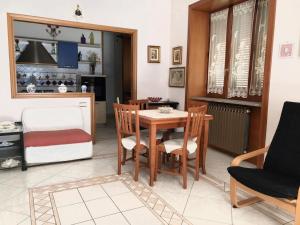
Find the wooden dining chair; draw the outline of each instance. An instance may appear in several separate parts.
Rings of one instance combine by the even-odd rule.
[[[115,114],[115,119],[117,132],[118,144],[118,174],[121,175],[121,168],[122,164],[125,164],[126,158],[126,154],[127,150],[134,151],[133,158],[135,165],[134,180],[138,180],[140,164],[140,153],[142,149],[147,148],[147,144],[148,140],[143,135],[142,137],[140,133],[139,118],[139,105],[130,105],[120,104],[114,103],[113,106]],[[123,159],[121,158],[123,154]]]
[[[195,170],[194,172],[195,180],[199,180],[199,174],[200,152],[200,143],[201,135],[204,119],[205,114],[207,110],[207,106],[203,106],[199,107],[192,107],[188,109],[188,115],[183,138],[169,140],[162,143],[157,146],[157,158],[155,174],[155,180],[157,177],[157,172],[164,172],[173,175],[177,175],[182,176],[183,180],[183,188],[186,189],[187,187],[187,175],[188,159],[188,155],[196,152],[196,156],[194,168]],[[172,169],[161,169],[161,153],[169,153],[179,158],[179,171]]]
[[[149,109],[149,100],[147,99],[140,99],[138,100],[129,100],[129,104],[132,105],[137,105],[139,106],[139,110],[145,110]]]

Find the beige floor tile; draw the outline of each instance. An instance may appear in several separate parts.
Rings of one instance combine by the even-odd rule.
[[[84,203],[79,203],[71,205],[70,205],[58,208],[59,220],[60,218],[61,225],[70,225],[76,223],[78,223],[90,220],[92,219]]]
[[[58,192],[54,192],[53,194],[56,206],[59,207],[65,206],[77,203],[83,202],[81,197],[77,189],[69,189],[71,190],[67,190]]]
[[[109,216],[102,217],[97,219],[95,219],[96,225],[129,225],[128,223],[121,213],[116,213],[118,214],[114,214]]]
[[[31,220],[29,217],[28,218],[24,220],[20,223],[17,225],[32,225]]]
[[[81,223],[75,224],[78,225],[95,225],[94,221],[92,220],[88,220],[90,221],[86,221]]]
[[[232,211],[232,215],[233,225],[254,225],[252,224],[259,225],[275,225],[284,224],[288,222],[289,221],[284,221],[273,215],[266,212],[260,209],[249,206],[250,207],[238,208],[233,208]]]
[[[64,170],[58,175],[74,178],[79,179],[83,179],[87,178],[93,173],[94,169],[91,167],[86,166],[82,166],[78,164],[77,164],[70,167],[65,170]]]
[[[197,219],[199,218],[185,217],[194,225],[229,225],[231,224],[222,223],[214,221],[209,220]]]
[[[93,218],[98,218],[104,216],[110,215],[119,212],[118,208],[115,205],[112,200],[108,197],[104,197],[94,200],[93,200],[86,202],[86,205]]]
[[[204,197],[211,197],[223,199],[224,197],[224,189],[222,186],[218,186],[208,181],[201,177],[200,177],[199,181],[194,182],[194,184],[191,192],[191,196]]]
[[[140,207],[144,206],[144,205],[133,193],[129,192],[127,193],[126,193],[114,196],[111,197],[114,202],[121,211],[124,211]]]
[[[231,206],[229,202],[230,201],[215,199],[217,198],[212,198],[208,197],[202,198],[194,196],[191,196],[188,201],[184,214],[184,216],[197,218],[207,220],[212,220],[218,222],[231,224]],[[224,196],[226,195],[225,193]]]
[[[0,212],[0,225],[16,225],[24,221],[24,220],[29,217],[26,215],[15,213],[7,211],[4,211]]]
[[[64,183],[74,181],[79,179],[64,176],[58,175],[53,175],[55,176],[50,176],[50,177],[44,180],[40,183],[39,182],[38,186],[43,186],[55,184]]]
[[[99,198],[106,197],[107,195],[100,185],[95,185],[86,187],[80,188],[78,188],[79,193],[80,191],[81,196],[85,202],[86,201],[87,201]]]
[[[146,225],[144,224],[151,225],[159,225],[163,224],[160,220],[149,211],[150,210],[145,207],[140,208],[136,209],[135,209],[124,212],[123,213],[123,214],[127,219],[131,225]]]
[[[10,185],[0,185],[0,202],[4,202],[9,199],[13,198],[19,194],[25,191],[26,190],[25,188],[9,186]]]
[[[116,181],[118,182],[114,182],[103,184],[102,185],[102,186],[107,194],[111,196],[118,195],[124,193],[130,192],[130,190],[120,181]]]

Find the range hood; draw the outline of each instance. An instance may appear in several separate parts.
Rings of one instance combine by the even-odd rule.
[[[21,53],[16,62],[18,64],[46,64],[55,65],[57,64],[49,53],[42,44],[41,42],[35,41],[29,41],[29,43]]]

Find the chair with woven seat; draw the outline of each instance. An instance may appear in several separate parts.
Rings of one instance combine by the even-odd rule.
[[[275,205],[291,213],[296,215],[295,224],[300,225],[300,151],[300,103],[285,102],[283,108],[280,120],[276,131],[270,146],[269,148],[264,148],[236,157],[232,162],[231,167],[227,168],[231,176],[230,180],[231,200],[233,207],[242,207],[261,201],[265,201]],[[242,161],[259,156],[263,155],[267,153],[264,164],[262,168],[245,168],[239,166]],[[237,195],[237,190],[238,188],[254,196],[238,202]]]
[[[192,154],[196,152],[195,166],[194,167],[195,171],[194,172],[195,180],[199,180],[199,174],[200,152],[200,141],[203,124],[204,118],[207,108],[207,106],[203,106],[199,107],[192,107],[188,109],[188,115],[184,134],[184,138],[172,139],[164,142],[157,146],[157,158],[155,180],[158,172],[165,172],[169,174],[182,176],[183,180],[183,188],[186,189],[187,187],[187,180],[188,154]],[[179,163],[179,171],[174,170],[162,169],[160,168],[161,158],[161,153],[169,153],[180,158]]]

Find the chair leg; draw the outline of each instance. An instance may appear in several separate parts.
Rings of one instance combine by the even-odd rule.
[[[147,160],[146,158],[147,162],[147,167],[150,168],[150,159],[149,155],[150,157],[149,150],[148,148],[146,151],[147,156]]]
[[[178,164],[179,162],[178,172],[181,173],[182,169],[181,164],[182,166],[182,156],[179,155],[179,160]]]
[[[230,193],[231,203],[234,208],[239,208],[251,205],[255,203],[260,202],[263,200],[257,197],[252,197],[239,201],[238,202],[237,193],[237,181],[233,178],[231,176],[230,181]]]
[[[158,180],[157,179],[157,175],[160,162],[161,154],[161,152],[159,151],[157,151],[157,155],[155,165],[155,170],[154,181]]]
[[[122,165],[126,165],[125,164],[127,157],[127,149],[123,148],[123,156]]]
[[[139,163],[140,159],[140,154],[139,156],[140,152],[140,146],[136,146],[135,149],[135,153],[132,154],[135,154],[135,171],[134,180],[137,181],[138,181],[139,174],[140,164],[139,166],[140,162]]]
[[[295,220],[295,225],[300,225],[300,189],[299,187],[298,194],[298,198],[296,203],[296,207]]]
[[[183,183],[183,188],[186,189],[187,187],[187,158],[184,156],[182,156],[182,167]]]
[[[233,179],[235,178],[230,177],[230,195],[231,203],[234,208],[237,208],[238,207],[237,198],[237,185],[235,180]]]
[[[200,158],[200,152],[198,147],[196,151],[195,167],[195,173],[194,178],[197,182],[199,179],[199,172]]]
[[[171,167],[175,167],[175,162],[176,158],[175,154],[171,154]]]
[[[122,158],[122,148],[121,144],[118,144],[118,175],[122,174],[121,173]]]

